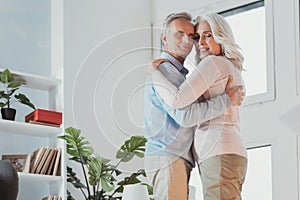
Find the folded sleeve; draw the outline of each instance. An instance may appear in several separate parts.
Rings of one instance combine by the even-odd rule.
[[[193,102],[212,86],[217,79],[220,75],[218,68],[213,59],[213,57],[209,56],[200,62],[200,63],[197,67],[187,79],[178,87],[168,80],[159,70],[155,70],[152,74],[152,80],[160,96],[165,102],[167,104],[171,107],[176,109],[185,107]]]

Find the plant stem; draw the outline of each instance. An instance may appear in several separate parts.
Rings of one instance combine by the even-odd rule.
[[[101,200],[102,198],[102,197],[104,190],[102,188],[100,192],[99,199],[97,200]]]
[[[101,197],[103,196],[97,193],[97,198],[96,199],[100,200],[100,196]],[[97,190],[95,191],[99,191],[100,182],[98,182],[97,186]]]
[[[130,154],[131,153],[127,153],[127,154],[120,159],[120,160],[115,166],[111,173],[112,174],[118,167],[126,156]]]
[[[130,154],[131,153],[127,153],[124,157],[123,155],[123,159],[122,157],[120,160],[116,165],[112,171],[111,173],[112,175],[115,170],[116,172],[116,170],[126,156]],[[113,197],[113,196],[116,192],[118,188],[109,196],[112,197]]]
[[[94,185],[93,188],[94,198],[92,199],[96,200],[97,198],[95,187]]]
[[[113,196],[120,187],[116,188],[114,192],[110,195],[110,197],[114,197]]]
[[[82,188],[79,188],[83,194],[85,198],[86,200],[87,198],[87,197]]]
[[[79,152],[80,162],[82,167],[83,173],[84,171],[84,176],[87,187],[88,193],[88,197],[90,197],[90,191],[89,184],[87,178],[86,172],[83,164],[83,159],[80,153],[80,151],[77,152]]]
[[[7,99],[7,107],[10,108],[10,95],[8,95],[9,92],[8,89],[8,85],[5,85],[7,94],[8,96]]]

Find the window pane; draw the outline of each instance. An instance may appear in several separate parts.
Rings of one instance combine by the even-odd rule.
[[[271,150],[271,146],[265,146],[263,147],[255,148],[248,150],[248,167],[245,182],[243,186],[242,193],[242,199],[249,200],[255,199],[272,200],[272,169]],[[192,189],[192,196],[196,198],[191,200],[195,199],[199,200],[203,200],[202,189],[202,185],[198,171],[197,167],[193,169],[191,174],[190,185]]]
[[[296,43],[298,46],[296,48],[296,55],[298,55],[300,55],[300,13],[299,15],[300,9],[300,1],[295,1],[295,10],[296,10],[295,12],[297,17],[296,20],[297,20],[296,27]],[[299,56],[298,56],[297,61],[297,95],[300,95],[300,60]]]
[[[243,188],[242,195],[243,199],[257,199],[272,200],[272,169],[271,150],[271,146],[264,146],[266,147],[261,147],[248,150],[248,168],[245,182]]]
[[[243,72],[243,77],[245,81],[246,87],[246,96],[250,96],[267,92],[267,82],[266,51],[266,45],[265,22],[265,6],[257,7],[256,8],[225,17],[229,23],[232,29],[235,36],[237,42],[242,49],[245,57],[244,68],[246,71]]]

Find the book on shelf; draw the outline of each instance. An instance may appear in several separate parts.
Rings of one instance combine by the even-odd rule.
[[[61,171],[59,170],[60,168],[60,162],[61,158],[60,160],[61,154],[61,150],[60,148],[56,149],[58,150],[56,157],[55,163],[53,168],[53,172],[52,175],[57,176],[61,174],[59,172]]]
[[[48,169],[49,167],[50,169],[50,164],[53,157],[54,157],[55,149],[53,148],[49,148],[49,153],[47,157],[44,162],[43,167],[41,169],[40,174],[46,174]]]
[[[44,166],[47,158],[51,150],[50,148],[46,148],[46,150],[43,154],[41,160],[38,165],[34,173],[39,174],[41,174],[42,167]]]
[[[41,125],[55,127],[60,127],[60,125],[56,124],[49,123],[36,121],[29,120],[29,122],[27,123],[34,124]]]
[[[55,161],[57,156],[58,151],[55,147],[54,152],[54,153],[51,159],[49,166],[47,170],[46,175],[51,175],[53,173],[53,169]]]
[[[62,200],[62,197],[58,196],[53,196],[52,195],[42,198],[42,200]]]
[[[52,200],[53,198],[53,196],[49,195],[51,196],[48,196],[41,199],[43,200]]]
[[[37,149],[31,154],[10,154],[2,155],[2,160],[8,160],[18,172],[33,173],[37,174],[50,175],[58,176],[60,175],[61,153],[61,149],[59,148],[46,147],[42,147]]]
[[[43,155],[46,150],[46,148],[44,147],[42,147],[38,149],[33,152],[31,161],[30,166],[30,173],[35,173],[36,170],[41,160]]]
[[[30,171],[31,173],[49,175],[59,175],[61,149],[60,148],[42,147],[33,152],[33,156],[32,154],[33,159],[31,159],[31,166],[33,166]]]

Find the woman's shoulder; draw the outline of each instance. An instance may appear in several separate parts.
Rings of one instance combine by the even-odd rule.
[[[201,62],[208,64],[209,63],[216,65],[215,66],[224,68],[225,66],[230,67],[228,68],[234,67],[232,63],[228,59],[223,56],[212,55],[208,55],[210,56],[205,57]]]
[[[228,62],[229,60],[223,56],[221,55],[209,55],[202,60],[202,61],[207,60],[209,60],[221,62]]]

